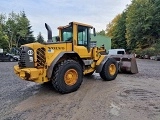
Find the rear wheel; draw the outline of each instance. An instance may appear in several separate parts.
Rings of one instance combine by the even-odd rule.
[[[66,60],[64,61],[59,64],[58,64],[53,73],[52,79],[52,83],[56,91],[57,91],[64,94],[65,93],[69,93],[77,90],[80,86],[83,80],[83,74],[81,65],[77,62],[73,60]]]
[[[111,58],[109,58],[104,65],[101,72],[100,73],[101,78],[106,81],[114,80],[117,76],[118,72],[118,68],[117,61],[115,59]]]

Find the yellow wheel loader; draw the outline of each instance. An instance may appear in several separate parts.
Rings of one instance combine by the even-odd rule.
[[[101,47],[91,46],[91,31],[92,29],[95,36],[95,28],[89,25],[76,22],[70,22],[69,25],[57,27],[59,31],[59,35],[60,36],[56,37],[57,42],[52,42],[52,32],[50,27],[45,22],[45,26],[48,32],[48,41],[42,44],[38,43],[26,44],[21,46],[20,59],[17,65],[14,66],[14,71],[21,79],[34,82],[41,83],[51,82],[56,90],[61,93],[69,93],[77,90],[80,86],[83,80],[83,75],[91,75],[95,72],[99,73],[102,79],[106,81],[114,80],[116,78],[118,71],[118,65],[117,61],[113,58],[109,56],[102,54],[105,50],[103,46]]]

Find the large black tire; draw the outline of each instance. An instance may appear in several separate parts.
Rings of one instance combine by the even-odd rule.
[[[77,90],[80,86],[83,80],[83,73],[81,65],[77,62],[73,60],[66,60],[62,62],[57,65],[53,73],[52,78],[52,83],[56,91],[58,91],[58,92],[63,94],[73,92]]]
[[[118,66],[117,61],[113,58],[109,58],[103,66],[102,71],[100,73],[101,78],[106,81],[110,81],[115,79],[117,77],[118,71]]]

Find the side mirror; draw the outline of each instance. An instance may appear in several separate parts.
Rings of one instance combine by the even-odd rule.
[[[96,32],[95,28],[93,28],[93,32],[94,36],[96,36]]]

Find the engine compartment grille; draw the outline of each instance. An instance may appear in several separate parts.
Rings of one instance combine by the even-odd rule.
[[[46,56],[45,52],[46,52],[45,48],[38,48],[37,51],[37,67],[44,67],[45,65],[46,60]]]

